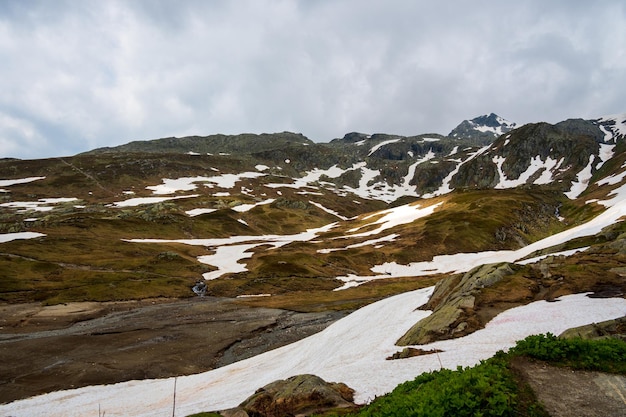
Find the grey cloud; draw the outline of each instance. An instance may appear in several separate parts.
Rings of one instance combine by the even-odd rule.
[[[29,2],[7,1],[0,3],[0,142],[0,156],[39,157],[78,152],[98,146],[109,146],[129,141],[176,135],[296,130],[317,141],[327,141],[352,130],[406,134],[430,132],[447,133],[462,120],[493,111],[516,122],[558,121],[568,117],[592,117],[626,111],[626,105],[620,92],[626,84],[626,12],[620,1],[437,2],[375,1],[180,1]],[[38,153],[28,152],[23,145],[41,142]]]

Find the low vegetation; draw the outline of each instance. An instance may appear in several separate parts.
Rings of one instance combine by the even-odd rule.
[[[375,400],[370,404],[351,414],[341,414],[355,417],[430,416],[543,416],[548,415],[524,381],[512,368],[510,364],[514,358],[522,356],[560,366],[565,366],[575,369],[590,370],[626,374],[626,342],[615,339],[592,340],[574,339],[562,339],[550,334],[529,336],[507,352],[499,352],[493,357],[473,367],[437,371],[422,374],[414,380],[401,384],[390,393]],[[340,414],[326,414],[326,416],[337,416]]]

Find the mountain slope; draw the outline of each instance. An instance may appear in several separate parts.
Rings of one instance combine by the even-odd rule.
[[[195,297],[192,287],[202,280],[209,296],[239,297],[247,305],[287,308],[298,311],[351,310],[389,296],[441,282],[458,283],[472,268],[495,262],[507,262],[513,272],[476,292],[464,286],[462,312],[448,321],[439,339],[466,335],[510,307],[580,292],[592,292],[601,297],[622,297],[626,293],[623,221],[626,208],[626,115],[587,120],[572,119],[553,125],[539,123],[522,126],[478,146],[475,139],[428,134],[412,136],[348,134],[327,144],[315,144],[296,134],[225,136],[160,140],[62,158],[27,161],[1,160],[0,166],[2,194],[0,204],[0,299],[5,303],[51,303]],[[456,299],[446,292],[431,301],[434,310],[439,299]],[[470,274],[467,282],[478,283],[481,278]]]

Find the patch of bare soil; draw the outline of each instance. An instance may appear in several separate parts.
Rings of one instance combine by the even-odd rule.
[[[112,383],[135,379],[157,378],[203,372],[297,341],[324,328],[348,312],[297,313],[285,310],[242,306],[231,299],[198,297],[185,300],[156,300],[108,303],[72,303],[65,305],[45,307],[34,304],[0,305],[0,402],[7,402],[53,391],[91,385]]]
[[[515,358],[512,363],[512,367],[522,375],[546,410],[553,417],[569,417],[573,416],[586,417],[622,417],[626,416],[626,376],[617,375],[598,372],[582,371],[577,371],[567,368],[554,367],[541,362],[530,360],[526,358]]]

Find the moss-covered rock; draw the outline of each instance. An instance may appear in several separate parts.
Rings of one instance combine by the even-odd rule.
[[[236,408],[219,412],[222,415],[228,417],[274,417],[294,415],[307,415],[311,413],[332,409],[354,407],[353,398],[354,390],[342,383],[330,383],[317,376],[306,374],[291,377],[285,380],[275,381],[259,389]]]
[[[515,272],[516,265],[507,263],[499,263],[479,266],[462,275],[452,276],[443,280],[438,283],[426,308],[433,310],[432,314],[416,323],[409,331],[398,340],[397,345],[416,345],[429,343],[441,339],[446,339],[466,334],[472,329],[465,320],[474,308],[476,294],[482,289],[493,285]]]
[[[600,322],[569,329],[562,333],[559,337],[564,338],[603,339],[608,338],[617,338],[626,341],[626,316],[617,319]]]

